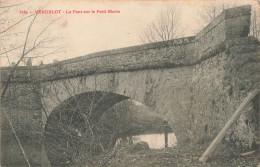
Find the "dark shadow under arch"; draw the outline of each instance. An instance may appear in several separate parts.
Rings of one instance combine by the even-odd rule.
[[[98,91],[92,91],[73,96],[64,101],[54,109],[48,118],[45,127],[45,149],[48,157],[52,165],[62,165],[71,163],[78,157],[82,150],[86,151],[90,154],[96,154],[114,145],[116,138],[115,131],[117,127],[117,119],[115,114],[106,112],[113,105],[129,98],[125,96],[119,95],[114,93]]]
[[[97,155],[105,150],[114,147],[117,139],[123,136],[129,135],[131,136],[146,133],[153,133],[162,132],[166,129],[169,133],[171,130],[166,121],[162,120],[159,114],[151,111],[148,107],[125,96],[109,92],[95,91],[78,94],[71,97],[62,102],[52,111],[47,120],[45,127],[45,149],[48,158],[52,166],[63,166],[67,164],[72,165],[83,153],[87,153],[89,155]]]

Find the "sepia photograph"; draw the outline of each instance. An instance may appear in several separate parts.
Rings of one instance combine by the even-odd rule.
[[[260,167],[260,31],[260,0],[78,0],[0,0],[0,143],[0,167]]]

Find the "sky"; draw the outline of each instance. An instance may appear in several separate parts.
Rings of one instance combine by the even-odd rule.
[[[183,26],[186,30],[185,36],[191,36],[196,34],[202,28],[198,18],[201,10],[209,1],[203,0],[191,1],[193,0],[173,1],[145,1],[118,1],[120,0],[106,1],[76,0],[51,0],[47,1],[33,0],[23,5],[19,5],[11,9],[8,14],[8,18],[18,18],[25,17],[39,9],[40,7],[44,7],[43,10],[61,10],[61,14],[39,14],[31,31],[29,41],[34,41],[36,32],[40,32],[44,27],[57,18],[61,17],[58,21],[54,22],[42,36],[46,37],[55,38],[55,42],[50,44],[53,48],[62,48],[60,52],[42,57],[34,58],[32,63],[37,66],[41,60],[45,64],[52,63],[54,59],[63,60],[86,55],[90,53],[137,45],[141,44],[139,37],[148,24],[157,19],[162,11],[166,10],[167,7],[171,5],[177,6],[180,10],[180,16]],[[20,44],[24,42],[30,19],[28,19],[10,30],[10,32],[18,32],[22,31],[21,35],[12,38],[7,37],[2,39],[1,52],[5,49],[11,49],[16,47]],[[22,48],[8,54],[10,60],[8,62],[6,58],[7,54],[1,55],[1,65],[6,66],[12,61],[16,62],[22,52]],[[4,6],[23,2],[19,0],[0,0],[0,5]],[[40,55],[47,52],[48,47],[44,47],[27,56]],[[239,3],[244,4],[255,4],[257,0],[240,0]],[[109,10],[120,11],[120,13],[97,13],[97,11]],[[73,14],[73,10],[78,11],[91,11],[88,13],[83,13]],[[29,14],[22,14],[25,10]],[[65,13],[71,10],[72,14]],[[49,46],[47,42],[45,46]],[[91,13],[93,10],[96,13]]]

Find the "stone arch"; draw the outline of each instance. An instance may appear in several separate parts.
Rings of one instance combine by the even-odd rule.
[[[126,134],[132,135],[136,135],[144,133],[156,133],[163,130],[165,128],[169,129],[167,122],[163,120],[159,114],[149,109],[146,105],[144,109],[140,111],[138,107],[133,109],[133,106],[127,109],[121,106],[138,102],[126,96],[114,93],[102,91],[90,91],[88,92],[84,92],[68,98],[54,108],[49,115],[45,125],[45,150],[48,158],[52,165],[62,165],[73,161],[73,157],[77,157],[80,153],[81,149],[95,155],[106,149],[113,147],[116,141],[116,139]],[[121,112],[124,114],[117,114]],[[128,111],[131,115],[127,114]]]
[[[92,91],[79,94],[71,97],[62,102],[60,105],[56,106],[49,116],[46,123],[45,128],[45,148],[47,156],[50,161],[51,165],[63,165],[67,163],[71,163],[73,158],[79,155],[81,149],[87,149],[91,153],[95,154],[100,152],[101,150],[106,149],[113,145],[116,139],[112,134],[116,124],[116,123],[112,121],[116,121],[115,115],[111,114],[107,114],[108,108],[121,101],[128,99],[129,97],[124,96],[113,93],[98,91]]]

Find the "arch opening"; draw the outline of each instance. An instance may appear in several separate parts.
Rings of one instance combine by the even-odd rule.
[[[49,116],[46,123],[45,130],[45,147],[46,153],[51,165],[58,166],[76,163],[82,160],[82,154],[89,156],[97,155],[109,149],[117,146],[120,139],[129,137],[143,140],[145,138],[139,136],[151,136],[163,134],[169,134],[167,138],[171,137],[172,130],[166,121],[162,120],[159,114],[152,111],[148,107],[143,104],[133,100],[128,97],[113,93],[98,91],[93,91],[79,94],[71,97],[63,102],[55,108]],[[149,141],[145,140],[150,145]]]
[[[173,147],[176,145],[177,141],[176,137],[172,129],[169,125],[167,121],[163,120],[161,116],[157,113],[142,103],[131,99],[129,99],[116,104],[110,109],[115,110],[118,115],[120,121],[120,125],[123,130],[116,142],[115,147],[119,147],[123,146],[123,147],[141,142],[146,142],[151,149],[160,149],[168,147]]]
[[[71,97],[63,102],[52,111],[47,120],[45,127],[45,147],[46,153],[51,165],[61,165],[74,163],[81,153],[87,153],[91,155],[96,155],[105,150],[112,147],[115,143],[117,135],[118,122],[115,113],[107,112],[110,107],[119,102],[128,99],[129,97],[107,92],[97,91],[83,93],[72,97]]]

